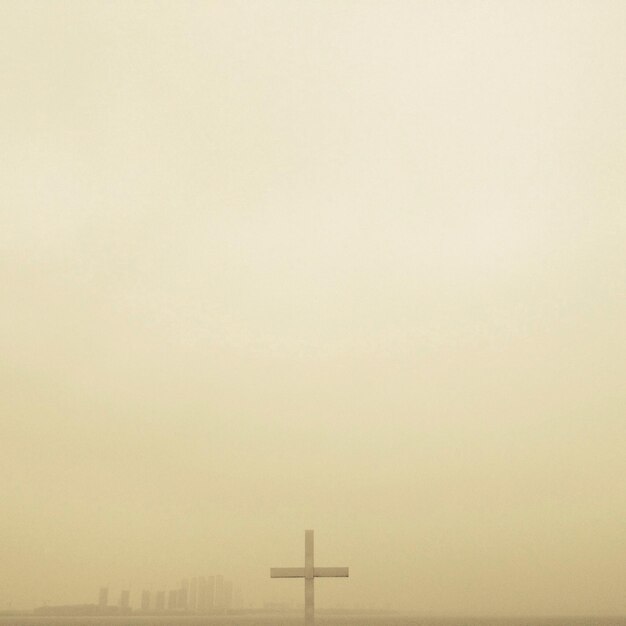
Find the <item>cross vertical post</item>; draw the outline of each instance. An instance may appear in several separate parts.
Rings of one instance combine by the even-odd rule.
[[[306,530],[305,533],[305,626],[314,626],[314,538],[314,534],[313,530]]]
[[[305,626],[314,626],[314,579],[317,577],[349,577],[349,568],[345,567],[328,567],[316,568],[314,564],[314,530],[305,530],[305,564],[304,568],[270,568],[270,578],[304,578],[305,584]]]

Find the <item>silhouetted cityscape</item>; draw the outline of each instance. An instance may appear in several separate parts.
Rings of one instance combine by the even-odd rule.
[[[177,587],[166,589],[144,589],[132,595],[129,588],[120,589],[118,602],[112,602],[113,597],[108,586],[101,587],[96,595],[97,603],[50,606],[46,605],[35,609],[34,613],[40,615],[129,615],[133,613],[144,614],[227,614],[244,608],[241,592],[235,589],[233,582],[218,574],[216,575],[184,578]]]

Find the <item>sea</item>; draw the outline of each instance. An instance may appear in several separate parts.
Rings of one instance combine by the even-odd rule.
[[[271,615],[259,616],[247,615],[243,616],[215,617],[180,616],[140,617],[47,617],[25,616],[0,617],[0,626],[240,626],[303,626],[303,617]],[[526,618],[430,618],[399,614],[371,615],[354,615],[345,616],[316,616],[316,626],[626,626],[626,617]]]

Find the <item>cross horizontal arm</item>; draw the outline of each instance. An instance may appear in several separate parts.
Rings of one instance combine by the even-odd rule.
[[[270,568],[270,578],[305,578],[305,568]]]
[[[314,567],[314,577],[349,577],[349,568],[345,567]]]

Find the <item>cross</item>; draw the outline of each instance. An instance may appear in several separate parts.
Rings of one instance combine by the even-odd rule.
[[[319,577],[349,577],[349,568],[345,567],[330,567],[324,568],[314,567],[314,530],[305,530],[305,568],[270,568],[270,578],[305,578],[305,626],[314,626],[314,578]]]

